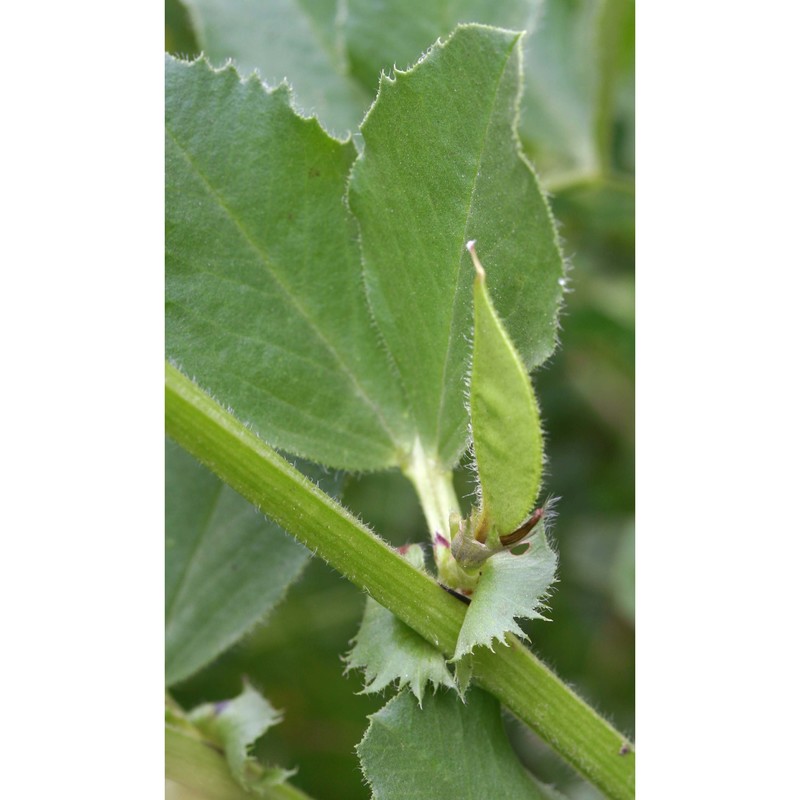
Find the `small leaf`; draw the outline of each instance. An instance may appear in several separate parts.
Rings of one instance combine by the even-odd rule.
[[[506,632],[527,638],[514,618],[545,619],[539,611],[555,578],[557,557],[548,544],[545,531],[541,530],[527,542],[513,548],[527,547],[526,551],[518,556],[507,549],[490,557],[484,567],[460,631],[454,657],[456,661],[472,651],[476,646],[491,646],[495,638],[504,643]]]
[[[421,710],[407,692],[401,693],[370,717],[370,725],[357,750],[365,776],[373,792],[373,800],[462,800],[469,798],[502,798],[506,800],[535,800],[543,796],[515,755],[504,732],[498,702],[489,694],[474,688],[468,693],[466,705],[452,692],[434,695]]]
[[[171,685],[187,678],[235,642],[270,612],[301,573],[310,555],[305,548],[264,517],[250,504],[175,444],[166,442],[166,683]]]
[[[472,654],[466,654],[455,662],[455,675],[457,686],[457,690],[463,701],[467,691],[470,687],[474,669]]]
[[[480,240],[495,303],[528,369],[544,361],[554,348],[563,266],[549,209],[529,164],[521,156],[515,129],[520,87],[520,33],[477,25],[459,26],[444,44],[436,43],[413,69],[382,77],[378,97],[362,125],[364,149],[353,169],[348,198],[360,228],[366,288],[373,316],[400,375],[423,451],[429,458],[448,468],[457,461],[467,442],[467,416],[462,396],[469,358],[472,269],[463,247],[468,235]]]
[[[263,696],[246,682],[242,694],[231,700],[202,705],[192,710],[187,717],[209,741],[223,748],[232,773],[239,784],[259,796],[269,795],[270,787],[283,782],[293,773],[276,767],[265,768],[250,754],[255,742],[271,728],[281,721],[281,716]]]
[[[372,598],[367,598],[364,616],[352,649],[346,656],[347,670],[358,668],[364,669],[365,686],[363,692],[367,694],[380,692],[396,680],[399,690],[408,685],[421,706],[428,681],[436,688],[442,685],[454,689],[455,684],[441,652]],[[420,545],[412,545],[406,550],[405,557],[421,570],[424,565],[424,556]]]
[[[474,453],[480,485],[482,524],[489,526],[488,544],[496,547],[500,536],[514,531],[528,515],[539,493],[543,462],[543,444],[537,402],[526,370],[492,305],[486,285],[486,275],[476,255],[474,241],[467,245],[475,264],[473,352],[469,401]]]

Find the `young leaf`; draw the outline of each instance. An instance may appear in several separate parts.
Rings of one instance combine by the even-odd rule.
[[[490,646],[496,638],[505,644],[505,633],[511,633],[527,639],[524,632],[515,621],[515,618],[546,619],[539,611],[555,578],[557,559],[547,542],[545,530],[541,530],[520,547],[528,547],[524,553],[515,556],[513,550],[505,550],[494,555],[486,561],[459,634],[454,657],[456,661],[480,646]]]
[[[467,419],[463,401],[463,380],[467,369],[472,267],[463,247],[467,237],[480,240],[495,303],[528,369],[541,362],[553,351],[563,269],[551,215],[529,164],[521,157],[514,129],[520,89],[520,34],[478,25],[461,26],[444,44],[437,43],[414,68],[381,78],[379,96],[362,125],[365,149],[354,166],[348,197],[360,227],[367,293],[377,325],[399,371],[424,453],[449,467],[459,458],[467,440]]]
[[[307,550],[264,517],[250,504],[175,444],[166,442],[166,684],[171,685],[188,677],[234,643],[272,610],[302,571],[310,555]]]
[[[453,689],[455,684],[441,652],[373,599],[368,597],[362,622],[352,649],[346,656],[347,670],[363,667],[365,684],[363,693],[378,693],[395,681],[399,690],[408,685],[421,706],[428,681],[436,688],[442,685]],[[404,556],[421,570],[424,566],[424,558],[421,546],[411,545]]]
[[[498,538],[515,530],[529,514],[539,493],[543,461],[543,446],[538,407],[529,376],[493,307],[486,285],[486,275],[475,252],[475,241],[466,244],[475,264],[473,353],[469,396],[470,416],[474,453],[480,485],[482,523],[489,528],[488,542],[492,547],[498,545]]]
[[[289,92],[284,86],[270,92],[255,77],[243,82],[232,68],[214,72],[204,61],[187,63],[166,58],[166,171],[166,341],[168,357],[242,418],[274,446],[329,466],[354,470],[378,469],[400,463],[413,444],[402,392],[371,323],[361,283],[361,268],[355,227],[342,200],[347,176],[355,156],[355,146],[331,139],[314,120],[300,118],[291,107]]]
[[[295,91],[298,105],[306,113],[315,114],[327,129],[340,135],[356,130],[372,98],[349,74],[337,22],[337,0],[315,0],[309,3],[302,0],[270,0],[266,3],[247,0],[184,0],[190,10],[198,40],[205,55],[217,66],[232,58],[242,75],[257,69],[262,79],[274,86],[286,79]]]
[[[241,786],[259,796],[270,795],[270,787],[284,782],[293,772],[276,767],[264,768],[251,754],[252,746],[266,732],[281,721],[281,716],[262,695],[246,683],[242,694],[231,700],[202,705],[192,710],[188,717],[209,742],[223,748],[233,776]]]
[[[357,750],[365,776],[371,787],[373,800],[463,800],[467,798],[502,798],[506,800],[534,800],[543,796],[514,754],[503,729],[499,704],[492,696],[473,687],[464,704],[454,692],[440,693],[429,699],[424,709],[420,709],[407,692],[401,693],[370,717],[370,725]]]

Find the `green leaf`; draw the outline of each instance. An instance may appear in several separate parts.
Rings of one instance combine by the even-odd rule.
[[[257,69],[262,79],[274,86],[286,78],[295,91],[298,105],[307,114],[314,113],[328,129],[341,135],[356,129],[370,103],[370,96],[349,74],[337,22],[337,0],[271,0],[264,2],[249,0],[185,0],[191,11],[198,40],[206,56],[217,66],[233,59],[242,75]]]
[[[365,149],[354,166],[348,202],[359,221],[368,298],[378,327],[401,376],[424,453],[448,467],[456,462],[466,443],[468,422],[462,395],[469,354],[471,266],[463,247],[468,239],[479,239],[495,303],[528,369],[543,362],[554,349],[563,267],[551,215],[529,164],[522,158],[514,130],[520,87],[519,33],[473,25],[459,27],[447,43],[434,45],[424,59],[408,72],[396,71],[393,78],[382,76],[378,97],[362,126]]]
[[[633,0],[553,0],[543,4],[526,47],[525,66],[525,91],[522,102],[520,133],[527,152],[547,179],[548,187],[580,179],[593,179],[608,171],[611,154],[611,135],[618,104],[613,88],[620,75],[632,74],[632,62],[627,66],[616,61],[618,39],[632,18]]]
[[[538,168],[545,173],[595,173],[599,169],[600,157],[597,146],[594,123],[597,86],[597,15],[600,4],[599,0],[559,0],[544,4],[526,52],[525,76],[525,92],[522,104],[521,135]]]
[[[516,30],[528,29],[537,3],[530,0],[506,0],[502,3],[486,0],[387,0],[377,3],[372,0],[348,0],[347,13],[344,19],[344,34],[353,75],[366,87],[373,91],[377,88],[381,71],[389,73],[394,66],[404,69],[414,64],[427,49],[440,37],[446,37],[460,23],[480,23]]]
[[[242,694],[232,700],[202,705],[192,710],[187,717],[210,742],[223,748],[232,774],[239,784],[259,796],[268,796],[270,787],[283,782],[293,773],[279,768],[265,768],[250,754],[255,742],[271,728],[281,721],[281,716],[262,695],[246,683]]]
[[[543,526],[539,532],[522,545],[495,554],[486,561],[459,634],[454,657],[456,661],[480,646],[492,647],[492,643],[496,638],[505,644],[506,633],[511,633],[524,638],[528,638],[514,618],[546,619],[539,611],[555,578],[557,559],[555,553],[550,549]],[[527,548],[524,553],[517,555],[513,553],[523,547]]]
[[[630,144],[630,114],[624,94],[614,92],[620,81],[631,83],[633,71],[632,57],[622,63],[617,53],[632,54],[633,0],[513,0],[501,3],[486,0],[386,0],[378,4],[370,0],[348,0],[344,31],[353,74],[366,88],[375,88],[381,69],[388,73],[394,65],[403,68],[416,62],[432,41],[445,36],[459,23],[475,22],[529,32],[523,41],[525,88],[521,104],[520,139],[546,181],[593,179],[608,166],[612,148],[611,135],[614,122],[621,117],[626,124],[624,148]],[[626,48],[617,46],[624,36]],[[632,162],[628,152],[623,153],[628,163]]]
[[[623,136],[632,136],[633,116],[634,78],[635,0],[602,0],[598,11],[597,52],[597,82],[595,126],[602,171],[607,174],[616,165],[612,164],[614,143],[613,138],[615,125],[619,125]],[[623,169],[626,155],[623,151],[621,160]],[[623,148],[634,145],[631,141],[623,144]]]
[[[356,154],[353,145],[332,140],[315,121],[302,119],[292,110],[287,88],[269,91],[255,78],[242,82],[233,68],[213,72],[205,62],[184,63],[167,57],[166,334],[167,356],[213,395],[232,408],[272,445],[329,466],[354,470],[376,469],[401,463],[412,444],[402,392],[371,323],[361,283],[361,268],[355,227],[342,200],[347,176]]]
[[[501,798],[508,800],[541,798],[541,794],[514,754],[503,729],[499,704],[489,695],[474,688],[468,693],[466,705],[451,691],[431,697],[422,711],[407,692],[401,693],[370,718],[370,725],[357,750],[365,776],[371,787],[373,800],[463,800],[467,798]]]
[[[421,706],[428,681],[436,688],[442,685],[451,688],[455,687],[454,681],[441,652],[373,599],[368,597],[362,622],[354,641],[354,646],[346,656],[347,670],[363,668],[365,684],[363,693],[378,693],[397,680],[398,690],[408,685]],[[420,545],[411,545],[403,555],[419,569],[424,571],[424,555]]]
[[[193,56],[198,54],[200,50],[198,46],[188,11],[184,3],[180,0],[165,0],[165,51],[186,56]]]
[[[469,402],[474,454],[480,485],[482,522],[489,527],[488,543],[497,547],[499,537],[515,530],[529,514],[539,492],[543,462],[543,444],[537,402],[526,370],[494,309],[486,287],[486,275],[476,255],[474,241],[467,244],[476,266],[474,285],[474,330]]]
[[[175,444],[166,442],[166,683],[171,685],[188,677],[238,640],[257,623],[281,600],[290,584],[299,576],[310,555],[307,550],[264,517],[250,504]]]

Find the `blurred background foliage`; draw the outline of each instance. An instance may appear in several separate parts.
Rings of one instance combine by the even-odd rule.
[[[570,286],[561,320],[561,347],[534,378],[547,434],[547,493],[560,498],[553,536],[560,555],[560,580],[551,602],[551,622],[527,625],[535,652],[614,724],[634,736],[634,0],[552,0],[489,4],[478,0],[444,3],[284,0],[166,0],[166,49],[175,55],[192,56],[203,50],[216,65],[231,59],[259,71],[269,83],[285,77],[295,85],[298,107],[322,62],[302,58],[311,49],[324,49],[333,95],[342,99],[332,127],[367,110],[380,69],[413,62],[437,36],[444,36],[460,21],[478,21],[534,31],[526,43],[526,90],[521,104],[520,141],[549,192],[570,267]],[[299,769],[292,783],[319,798],[369,798],[353,749],[367,727],[366,716],[382,707],[386,697],[360,695],[360,675],[344,675],[341,657],[356,632],[364,604],[360,591],[315,559],[268,621],[198,674],[173,689],[173,696],[186,707],[237,695],[246,675],[286,717],[259,742],[258,751],[268,762]],[[411,485],[396,472],[344,477],[342,501],[394,545],[426,540],[425,524]],[[525,764],[573,798],[597,797],[525,727],[508,718],[509,735]],[[462,467],[456,477],[461,496],[471,493],[471,475]],[[248,26],[247,42],[238,41],[236,29]],[[325,122],[322,102],[311,102]],[[263,58],[252,49],[263,41]]]

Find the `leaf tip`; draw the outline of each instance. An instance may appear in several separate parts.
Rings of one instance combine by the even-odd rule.
[[[477,274],[477,278],[482,281],[485,279],[485,272],[475,250],[476,240],[468,240],[466,244],[466,248],[470,254],[474,266]]]

